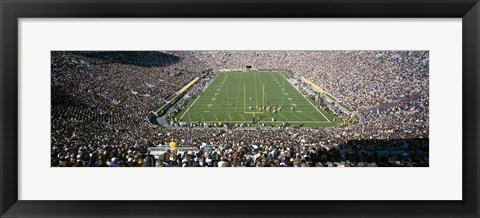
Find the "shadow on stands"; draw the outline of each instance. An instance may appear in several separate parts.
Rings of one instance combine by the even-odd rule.
[[[77,51],[72,53],[86,57],[93,58],[105,61],[112,63],[117,63],[126,64],[145,67],[163,67],[171,65],[178,62],[182,59],[176,55],[168,54],[163,52],[153,51]]]
[[[66,93],[64,89],[61,87],[57,85],[52,85],[51,88],[51,105],[52,109],[56,106],[63,106],[76,108],[80,109],[94,112],[98,112],[99,107],[98,109],[95,105],[90,105],[75,97]]]
[[[56,85],[51,85],[51,105],[61,105],[76,106],[80,106],[85,107],[86,105],[76,98],[66,93],[64,89],[60,86]]]

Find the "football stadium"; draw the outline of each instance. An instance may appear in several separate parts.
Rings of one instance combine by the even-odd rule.
[[[429,167],[429,51],[51,51],[51,167]]]
[[[215,75],[215,76],[201,95],[187,103],[182,109],[174,118],[174,120],[182,123],[221,124],[233,124],[237,127],[243,124],[253,127],[260,125],[266,125],[275,126],[288,123],[292,124],[293,126],[324,127],[332,126],[338,124],[336,115],[324,109],[316,102],[303,94],[293,85],[294,81],[286,77],[286,73],[280,72],[267,72],[248,71],[244,72],[221,72]]]

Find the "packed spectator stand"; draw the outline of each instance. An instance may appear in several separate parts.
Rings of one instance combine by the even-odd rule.
[[[425,51],[227,51],[117,52],[69,52],[53,51],[51,66],[51,165],[65,167],[113,167],[117,166],[134,167],[300,167],[429,166],[429,54]],[[145,119],[145,115],[168,97],[204,72],[215,72],[227,69],[244,69],[246,65],[261,69],[285,69],[299,74],[342,99],[357,112],[360,121],[354,125],[329,128],[243,128],[230,129],[218,128],[163,128],[150,125]],[[180,152],[170,150],[155,158],[149,154],[149,148],[168,143],[174,139],[180,145],[186,145],[198,148],[195,152]],[[206,77],[190,90],[191,95],[199,95],[210,77]]]

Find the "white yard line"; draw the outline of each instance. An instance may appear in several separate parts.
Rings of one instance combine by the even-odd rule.
[[[202,119],[205,120],[204,115],[203,117],[203,113],[201,113]]]
[[[227,107],[229,112],[227,113],[230,113],[230,106],[228,92],[228,79],[226,79],[225,84],[226,88],[227,102]],[[226,78],[225,76],[224,78]]]
[[[227,116],[231,119],[229,120],[233,120],[228,113],[227,114]]]
[[[288,113],[292,115],[300,121],[303,120],[294,114],[295,113],[289,112],[291,113]]]
[[[241,75],[241,78],[239,82],[239,86],[237,90],[237,96],[235,101],[235,105],[239,105],[238,103],[238,99],[240,95],[241,91],[241,85],[243,82],[243,73],[239,75]]]
[[[201,93],[200,93],[193,103],[190,105],[184,113],[179,119],[180,121],[190,109],[203,94],[203,92]],[[208,87],[209,86],[213,83],[213,82],[216,78],[217,80],[217,78],[220,73],[218,73],[215,77],[207,86],[207,88],[205,88],[204,91],[209,88]]]
[[[302,114],[308,117],[313,120],[317,120],[316,119],[312,117],[305,113]]]
[[[285,123],[286,122],[290,119],[288,119],[281,114],[283,113],[279,113],[279,115],[285,119]]]
[[[217,121],[218,121],[218,118],[215,113],[213,113]]]
[[[245,120],[247,119],[240,113],[239,113],[241,117]]]
[[[284,85],[285,80],[285,78],[282,83],[282,91],[281,89],[282,97],[282,108],[284,105],[284,97],[285,83]],[[283,75],[282,72],[281,74]]]
[[[330,123],[332,122],[312,103],[311,103],[312,102],[308,99],[294,87],[294,88],[300,95],[304,97],[307,102],[309,102],[312,106],[313,107]],[[288,81],[288,79],[282,74],[281,74],[284,79],[286,80],[293,86],[294,85],[289,82],[291,81]]]
[[[201,95],[200,93],[199,95],[194,101],[187,109],[179,119],[180,120],[185,116],[190,109],[196,102],[200,97]]]
[[[284,122],[291,123],[328,123],[330,122],[320,121],[272,121],[257,121],[260,123],[280,123]],[[252,121],[248,121],[244,120],[246,121],[227,121],[230,123],[239,123],[250,122]],[[213,123],[217,123],[218,121],[218,120],[216,121],[200,121],[202,122]]]
[[[257,88],[256,83],[257,81],[256,76],[256,72],[254,72],[255,87],[255,94],[256,106],[258,106],[258,100],[257,97],[258,99],[257,92]]]

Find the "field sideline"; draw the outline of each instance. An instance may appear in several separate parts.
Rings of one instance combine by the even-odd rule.
[[[291,84],[283,73],[277,72],[259,72],[252,71],[248,72],[219,72],[201,95],[189,101],[175,117],[181,122],[200,123],[217,123],[222,122],[251,124],[249,125],[257,126],[263,123],[268,124],[278,124],[284,122],[288,122],[291,126],[320,127],[325,127],[334,126],[338,123],[334,119],[334,115],[319,108],[316,102],[303,95]]]

